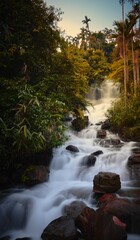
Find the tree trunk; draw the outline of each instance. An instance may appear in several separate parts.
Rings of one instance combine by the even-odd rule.
[[[124,0],[122,0],[122,14],[123,28],[123,51],[124,65],[124,102],[126,106],[127,87],[127,71],[128,73],[127,68],[126,53],[126,45],[125,36],[124,21]]]

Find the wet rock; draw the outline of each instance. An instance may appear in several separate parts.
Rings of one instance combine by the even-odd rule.
[[[135,153],[128,158],[128,166],[131,166],[135,164],[140,164],[140,153],[138,152],[139,153]]]
[[[92,155],[97,156],[101,155],[102,153],[103,155],[103,151],[101,150],[97,150],[96,152],[92,153]]]
[[[103,122],[101,121],[95,124],[95,125],[99,126],[103,124]]]
[[[32,165],[28,167],[27,167],[24,172],[22,176],[22,183],[23,183],[28,186],[33,186],[33,185],[42,183],[48,180],[49,178],[49,171],[48,167],[44,166],[40,166]]]
[[[132,179],[140,179],[140,151],[139,149],[135,149],[134,151],[133,149],[133,153],[128,159],[128,160],[127,164],[130,171],[130,175]]]
[[[100,144],[100,146],[108,148],[113,147],[122,147],[123,145],[120,140],[121,139],[103,139],[105,140],[101,140],[99,144]]]
[[[104,121],[101,127],[101,129],[108,130],[109,130],[111,126],[110,127],[110,123],[109,119],[108,119]]]
[[[45,240],[76,240],[77,238],[77,230],[75,226],[75,223],[73,219],[66,216],[62,216],[52,221],[44,230],[41,236],[42,239]]]
[[[66,148],[66,150],[68,150],[72,152],[79,152],[79,149],[77,147],[72,145],[68,145]]]
[[[92,155],[86,156],[84,157],[82,163],[82,165],[86,165],[87,167],[94,166],[96,161],[96,156],[95,158],[94,154],[90,154]]]
[[[12,238],[9,236],[4,236],[6,237],[1,237],[0,240],[10,240]]]
[[[87,206],[77,218],[75,224],[76,222],[76,225],[80,230],[82,232],[83,236],[86,240],[92,240],[90,239],[99,240],[107,239],[112,240],[126,240],[127,238],[127,234],[125,229],[126,225],[122,222],[115,216],[113,216],[110,214],[106,213],[102,211],[95,211],[92,209],[88,207]]]
[[[113,193],[117,191],[121,188],[120,176],[118,174],[110,172],[100,172],[96,175],[95,176],[93,182],[93,192],[102,193]]]
[[[72,127],[75,129],[73,130],[80,131],[86,127],[87,127],[89,123],[89,119],[88,116],[84,116],[82,119],[82,117],[78,117],[73,120],[72,123]]]
[[[76,226],[82,233],[85,239],[88,239],[86,240],[90,239],[90,237],[89,239],[90,235],[92,240],[92,235],[90,229],[94,227],[95,215],[96,214],[94,209],[87,207],[85,208],[84,208],[80,215],[77,217],[75,222]]]
[[[76,219],[78,216],[86,206],[86,204],[82,201],[73,201],[70,205],[66,205],[63,210],[63,215],[66,215],[74,219]]]
[[[16,240],[32,240],[32,238],[26,237],[22,238],[16,238]]]
[[[96,157],[92,154],[88,156],[87,161],[87,165],[88,167],[93,166],[94,166],[96,161]]]
[[[110,201],[111,201],[117,198],[116,194],[114,193],[106,193],[102,195],[98,200],[98,202],[97,207],[101,207],[103,204],[103,206]]]
[[[106,135],[106,130],[98,130],[97,133],[96,137],[99,138],[105,138],[107,134]]]
[[[114,195],[111,196],[110,194],[108,197],[106,193],[105,196],[101,197],[101,199],[99,199],[100,210],[106,212],[115,216],[118,218],[127,225],[127,228],[126,228],[128,232],[138,234],[140,233],[139,222],[140,224],[140,199],[134,200],[136,199],[120,198]]]

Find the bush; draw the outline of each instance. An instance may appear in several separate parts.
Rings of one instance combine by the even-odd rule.
[[[113,103],[112,107],[108,110],[107,114],[106,114],[110,121],[111,127],[112,130],[119,133],[126,138],[133,140],[140,141],[140,130],[139,132],[140,126],[140,109],[139,105],[140,99],[140,95],[139,92],[137,96],[132,96],[127,99],[127,103],[125,107],[123,99],[121,99]]]
[[[24,85],[26,86],[12,86],[10,93],[10,99],[14,92],[13,99],[15,96],[16,101],[5,107],[5,111],[3,111],[0,120],[0,127],[1,131],[0,140],[0,152],[1,158],[0,162],[2,167],[6,168],[13,163],[11,162],[23,155],[27,155],[49,149],[59,145],[65,140],[64,132],[65,128],[63,122],[63,118],[65,106],[61,102],[57,101],[52,101],[52,99],[45,98],[40,100],[38,96],[37,92],[35,92],[31,86]]]

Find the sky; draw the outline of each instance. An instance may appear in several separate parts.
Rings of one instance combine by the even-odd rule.
[[[113,24],[115,20],[121,20],[122,16],[121,11],[121,5],[119,4],[119,0],[44,0],[47,4],[47,6],[51,5],[61,9],[64,12],[62,16],[62,20],[59,24],[59,26],[63,32],[64,29],[66,35],[75,37],[79,32],[80,34],[80,28],[85,27],[85,26],[82,22],[86,16],[92,20],[89,23],[89,29],[94,32],[97,32],[106,28],[110,29],[114,29]],[[131,4],[126,2],[125,7],[125,12],[128,13],[128,12],[131,8]]]

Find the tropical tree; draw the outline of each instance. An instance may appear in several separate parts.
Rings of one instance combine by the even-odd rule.
[[[84,25],[85,23],[86,27],[86,28],[89,32],[89,21],[91,21],[91,19],[86,16],[85,17],[84,21],[83,19],[82,21]]]
[[[138,16],[134,14],[130,14],[130,12],[124,22],[120,21],[115,21],[114,24],[116,33],[112,35],[112,36],[116,38],[117,44],[119,46],[117,46],[119,50],[120,56],[123,60],[125,62],[124,69],[124,99],[125,101],[127,96],[129,83],[130,77],[129,64],[130,46],[132,42],[133,36],[134,38],[134,33],[133,28],[136,23]],[[125,41],[122,39],[125,38]]]
[[[135,26],[133,28],[134,35],[132,39],[132,53],[133,65],[133,69],[134,85],[134,92],[136,96],[137,91],[137,87],[139,83],[139,76],[140,78],[139,73],[139,53],[137,45],[138,45],[139,39],[137,39],[137,34],[139,31],[136,26],[136,23]],[[140,2],[139,0],[137,4],[136,5],[134,0],[131,0],[132,5],[133,9],[130,14],[132,15],[137,14],[139,19],[140,19]],[[139,28],[140,30],[140,25]],[[140,23],[140,20],[139,21]]]
[[[95,83],[96,84],[100,85],[105,78],[109,73],[110,69],[110,67],[109,63],[108,63],[104,53],[103,50],[98,49],[98,50],[89,49],[86,53],[86,59],[89,64],[90,68],[90,70],[88,74],[88,80],[89,84]]]
[[[126,54],[126,47],[125,40],[125,36],[124,29],[125,31],[124,24],[124,13],[125,15],[124,10],[124,6],[125,0],[119,0],[119,1],[122,6],[122,31],[123,29],[122,33],[123,51],[124,67],[124,101],[126,106],[126,102],[127,88],[127,69]]]
[[[57,22],[59,21],[61,12],[53,7],[47,7],[43,0],[30,0],[26,1],[22,0],[19,1],[13,0],[0,1],[0,14],[1,18],[0,25],[0,81],[0,107],[1,111],[0,122],[0,169],[9,168],[14,165],[22,159],[28,159],[25,157],[59,145],[65,140],[64,131],[64,115],[71,111],[73,114],[80,109],[85,109],[87,104],[85,97],[88,88],[87,75],[89,65],[78,48],[74,45],[69,44],[61,37],[60,32],[57,26]]]
[[[84,44],[84,48],[86,51],[87,47],[88,49],[90,45],[90,41],[91,33],[89,29],[89,21],[91,21],[90,18],[89,19],[86,15],[84,20],[82,20],[83,24],[87,25],[86,26],[86,28],[83,28],[81,29],[82,33],[82,37],[85,39],[82,39],[82,44]]]

